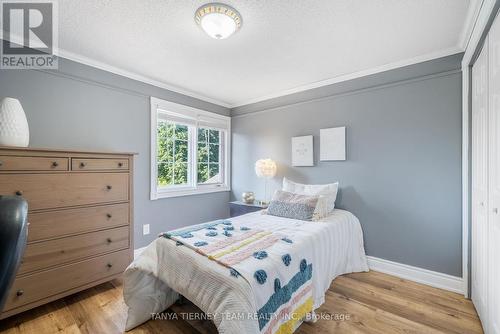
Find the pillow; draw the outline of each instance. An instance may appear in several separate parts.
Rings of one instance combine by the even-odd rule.
[[[275,216],[308,221],[312,221],[319,197],[317,196],[300,195],[289,192],[277,190],[274,195],[267,209],[267,214]]]
[[[329,216],[333,211],[335,207],[335,202],[337,195],[339,183],[337,182],[329,184],[320,185],[314,185],[302,184],[294,182],[286,178],[283,178],[283,186],[282,190],[302,195],[319,196],[318,205],[317,203],[315,214],[316,219],[320,219]]]

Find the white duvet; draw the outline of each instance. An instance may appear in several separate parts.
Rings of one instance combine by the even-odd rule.
[[[149,245],[141,255],[126,270],[124,276],[124,299],[129,308],[126,329],[129,330],[150,319],[153,313],[162,312],[177,300],[180,293],[212,317],[220,333],[260,333],[258,321],[255,317],[235,317],[234,315],[255,314],[259,306],[256,300],[256,285],[244,279],[235,279],[229,275],[228,268],[198,253],[189,247],[176,245],[175,241],[164,238],[158,238]],[[335,277],[342,274],[353,272],[368,271],[360,222],[351,212],[335,209],[332,215],[318,222],[308,222],[266,215],[257,212],[230,219],[236,225],[277,232],[295,240],[306,242],[309,247],[308,256],[313,264],[312,279],[312,294],[314,309],[318,308],[324,301],[326,291]]]

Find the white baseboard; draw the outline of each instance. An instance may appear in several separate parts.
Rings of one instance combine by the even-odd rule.
[[[462,278],[449,275],[433,271],[387,260],[370,256],[367,256],[369,268],[372,270],[384,273],[419,283],[446,290],[462,294],[463,292],[463,282]],[[147,248],[143,247],[134,250],[134,260]]]
[[[377,271],[412,281],[423,284],[442,289],[462,294],[464,291],[462,278],[425,269],[408,265],[370,256],[367,256],[369,268],[372,270]]]
[[[146,245],[145,247],[139,248],[134,250],[134,260],[138,258],[142,252],[146,249]]]

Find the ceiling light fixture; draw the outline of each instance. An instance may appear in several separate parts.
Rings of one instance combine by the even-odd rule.
[[[210,37],[217,39],[223,39],[227,38],[239,29],[242,24],[242,18],[238,11],[232,7],[221,3],[210,3],[202,6],[195,12],[195,20]]]

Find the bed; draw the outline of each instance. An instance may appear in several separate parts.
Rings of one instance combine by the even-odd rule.
[[[127,331],[151,319],[153,314],[164,311],[182,295],[200,308],[214,322],[220,333],[291,333],[305,320],[314,321],[314,311],[325,301],[325,293],[334,278],[345,273],[368,271],[360,223],[353,214],[345,210],[335,209],[331,215],[319,221],[311,222],[268,215],[256,212],[229,219],[191,226],[162,235],[152,242],[126,270],[124,276],[124,300],[128,306]],[[268,251],[258,252],[255,247],[263,247]],[[291,313],[300,317],[290,317]],[[262,314],[272,315],[263,318]],[[210,245],[206,240],[213,240]]]

